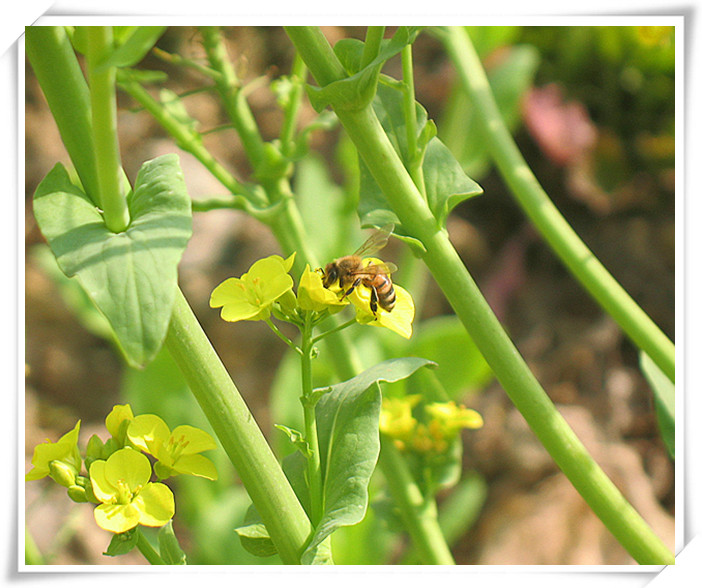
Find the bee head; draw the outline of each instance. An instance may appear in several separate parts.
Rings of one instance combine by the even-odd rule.
[[[333,262],[326,265],[323,274],[323,284],[326,289],[333,284],[338,280],[339,277],[338,266]]]

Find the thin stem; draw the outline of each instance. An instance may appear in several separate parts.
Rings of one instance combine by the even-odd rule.
[[[423,563],[433,565],[454,565],[455,562],[443,536],[438,522],[436,504],[433,498],[426,499],[413,479],[405,461],[389,439],[382,437],[381,450],[379,459],[390,491],[403,519],[406,528],[412,538],[415,547]]]
[[[302,385],[302,395],[301,400],[304,414],[305,438],[310,450],[307,457],[308,471],[308,481],[310,493],[312,525],[316,526],[322,518],[323,508],[321,460],[317,431],[315,405],[313,397],[312,368],[311,364],[313,347],[311,335],[312,329],[309,313],[307,314],[302,331],[301,377]]]
[[[178,290],[166,341],[167,347],[183,372],[187,382],[244,484],[274,543],[283,562],[287,564],[299,564],[301,554],[312,530],[310,522],[262,433],[181,292]]]
[[[265,319],[266,323],[276,335],[292,349],[299,354],[303,354],[302,349],[295,344],[295,343],[282,333],[278,327],[274,324],[270,318]]]
[[[290,75],[293,86],[289,96],[289,101],[285,110],[285,115],[280,135],[281,148],[283,155],[290,156],[294,150],[295,133],[299,116],[301,101],[304,90],[305,77],[307,72],[306,65],[300,56],[296,53],[293,63],[292,70]]]
[[[342,330],[356,323],[357,322],[354,317],[346,322],[341,324],[322,333],[316,337],[311,340],[312,344],[313,344],[330,335],[337,332]]]
[[[137,542],[136,546],[149,563],[153,565],[165,565],[165,563],[158,552],[153,548],[138,526],[135,531],[137,534]]]
[[[660,564],[674,562],[674,556],[648,526],[594,461],[554,406],[503,329],[448,239],[446,231],[439,227],[429,208],[404,167],[371,107],[355,111],[337,111],[337,115],[407,232],[420,240],[427,249],[423,257],[439,286],[511,399],[554,460],[597,515],[635,559],[641,563]],[[330,83],[329,73],[339,69],[325,61],[337,59],[318,30],[299,26],[291,37],[318,83]]]
[[[121,193],[121,164],[117,131],[117,114],[115,85],[116,67],[100,67],[100,63],[109,53],[112,48],[112,27],[89,26],[87,30],[88,49],[87,53],[88,75],[91,101],[92,127],[99,188],[99,204],[102,209],[106,226],[114,232],[124,231],[129,225],[129,212],[127,206],[126,195]]]
[[[607,313],[611,315],[636,345],[645,351],[673,382],[675,381],[675,346],[619,284],[586,246],[553,204],[524,160],[501,117],[484,70],[466,30],[461,27],[449,27],[446,33],[440,35],[457,69],[461,82],[478,114],[475,118],[482,127],[487,141],[487,147],[514,196],[538,229],[564,263]]]
[[[420,192],[424,195],[426,194],[422,164],[423,159],[420,155],[418,148],[417,137],[417,124],[413,72],[412,49],[412,45],[406,45],[401,52],[403,79],[404,100],[403,104],[404,118],[406,123],[408,151],[409,157],[409,173]]]

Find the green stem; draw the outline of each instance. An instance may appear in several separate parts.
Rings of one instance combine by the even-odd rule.
[[[409,154],[409,173],[418,189],[423,195],[426,194],[422,164],[423,159],[420,155],[418,148],[417,137],[417,126],[414,83],[412,53],[412,45],[406,45],[401,52],[403,79],[404,99],[403,103],[404,119],[406,123],[408,152]]]
[[[106,226],[114,232],[123,232],[128,226],[130,220],[126,197],[121,191],[121,164],[117,131],[117,111],[115,85],[116,67],[101,67],[100,63],[112,51],[112,27],[89,26],[87,30],[87,65],[90,94],[95,156],[99,188],[99,203],[102,210]]]
[[[136,546],[149,563],[153,565],[165,565],[165,563],[158,552],[153,548],[138,526],[136,530],[137,536],[137,542]]]
[[[252,166],[256,170],[261,166],[264,160],[264,143],[252,113],[241,90],[242,86],[228,57],[222,36],[218,27],[204,26],[199,28],[211,68],[220,74],[215,80],[217,88],[222,98],[226,112],[236,129],[248,158]]]
[[[25,36],[27,56],[47,101],[59,131],[63,143],[80,179],[84,189],[94,203],[98,203],[99,189],[92,129],[90,95],[84,76],[64,27],[33,26],[26,28]]]
[[[307,72],[306,65],[299,55],[296,54],[294,60],[291,73],[293,88],[290,94],[280,135],[281,150],[284,156],[291,156],[294,151],[294,146],[295,135],[304,89],[305,77]]]
[[[455,562],[441,531],[438,521],[436,503],[433,498],[425,499],[412,477],[406,462],[390,440],[383,437],[379,462],[383,470],[390,491],[396,504],[399,508],[403,521],[424,564],[437,565],[453,565]]]
[[[214,350],[181,292],[178,290],[166,341],[166,345],[181,369],[193,393],[208,419],[246,488],[271,537],[283,562],[287,564],[299,564],[300,557],[312,530],[311,524],[281,469],[279,464],[221,361]]]
[[[511,399],[549,453],[597,515],[635,559],[641,563],[656,564],[673,563],[674,556],[648,526],[594,461],[554,406],[501,326],[450,242],[446,231],[440,228],[391,144],[370,106],[358,111],[337,111],[337,115],[407,232],[420,240],[426,248],[424,260],[455,311]],[[330,72],[339,70],[340,64],[317,28],[296,27],[291,38],[319,83],[328,83],[335,80],[328,77]],[[326,62],[331,59],[336,60],[338,67]]]
[[[361,61],[361,69],[369,64],[378,56],[385,31],[385,26],[368,26]]]
[[[295,343],[282,333],[278,327],[274,324],[270,318],[266,318],[265,322],[274,333],[279,338],[298,354],[302,354],[302,350]]]
[[[607,313],[611,315],[636,345],[646,352],[671,380],[675,381],[675,346],[610,274],[581,240],[553,204],[524,160],[501,117],[484,70],[466,30],[462,27],[449,27],[447,31],[440,35],[456,67],[464,89],[468,94],[477,113],[476,120],[482,125],[488,148],[500,171],[516,199],[543,236],[570,270]]]
[[[308,481],[310,492],[312,525],[316,526],[322,518],[323,508],[322,481],[321,461],[316,422],[315,402],[313,398],[312,365],[311,366],[313,344],[311,335],[312,329],[308,312],[302,331],[301,377],[302,387],[302,395],[301,400],[304,414],[305,438],[310,450],[307,457],[308,471]]]

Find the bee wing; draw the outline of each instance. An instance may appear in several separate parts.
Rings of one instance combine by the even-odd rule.
[[[360,257],[369,256],[380,250],[386,245],[390,235],[392,234],[394,228],[394,224],[390,223],[373,232],[363,245],[353,254]]]
[[[374,276],[378,274],[390,274],[398,270],[396,265],[390,262],[383,262],[385,263],[376,264],[372,263],[360,269],[349,272],[352,275],[357,276],[361,275]]]

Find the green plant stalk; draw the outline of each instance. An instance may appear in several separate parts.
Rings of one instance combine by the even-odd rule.
[[[423,563],[433,565],[453,565],[455,562],[442,533],[438,522],[436,504],[433,498],[425,499],[410,473],[402,456],[389,439],[381,436],[381,449],[379,461],[390,491],[397,505],[406,528],[412,538],[415,547],[420,556]]]
[[[368,26],[361,59],[361,68],[365,67],[373,61],[377,56],[380,50],[382,40],[384,36],[385,30],[385,26]]]
[[[290,94],[280,134],[281,151],[285,157],[291,156],[294,150],[294,142],[302,96],[304,91],[303,85],[307,71],[305,63],[297,53],[294,59],[290,76],[293,80],[294,87]]]
[[[110,52],[113,44],[111,27],[89,26],[87,30],[87,64],[91,107],[94,153],[97,171],[99,190],[99,201],[106,227],[116,233],[124,231],[128,227],[130,220],[127,206],[126,195],[121,193],[121,175],[122,171],[117,132],[117,113],[115,83],[116,69],[112,67],[100,67],[100,63]]]
[[[468,94],[478,115],[475,119],[482,125],[488,148],[497,166],[518,202],[540,232],[564,263],[608,314],[612,316],[635,344],[646,352],[664,372],[671,381],[675,381],[675,346],[601,264],[555,207],[524,160],[501,117],[484,70],[467,32],[463,27],[449,27],[439,35],[455,65],[464,89]]]
[[[178,290],[166,341],[167,347],[183,372],[187,382],[244,484],[274,543],[284,564],[299,564],[301,554],[312,532],[312,526],[273,453],[243,400],[189,306],[182,293]]]
[[[311,507],[311,521],[313,526],[317,526],[322,517],[323,509],[321,460],[316,421],[315,402],[313,398],[312,365],[312,353],[313,349],[312,336],[312,326],[307,318],[302,330],[301,355],[301,372],[302,394],[301,400],[304,415],[305,437],[309,450],[307,457],[308,479]]]
[[[137,527],[136,531],[137,535],[137,542],[136,546],[149,563],[153,565],[165,565],[165,563],[158,552],[154,549],[142,532],[140,528]]]
[[[627,501],[595,462],[559,413],[518,352],[490,308],[450,242],[446,231],[439,227],[430,210],[398,157],[371,107],[356,111],[337,111],[337,115],[406,230],[421,241],[427,250],[423,257],[433,276],[512,401],[524,417],[541,442],[570,481],[616,538],[639,563],[650,564],[674,563],[674,556]],[[314,76],[321,85],[335,81],[334,73],[343,70],[325,38],[317,28],[296,27],[286,30]]]
[[[404,119],[406,122],[408,152],[410,155],[410,162],[408,171],[414,182],[421,194],[426,194],[422,164],[422,158],[419,154],[417,140],[417,126],[414,83],[412,53],[412,45],[408,45],[403,48],[401,53],[403,80],[404,99],[403,103]]]
[[[65,147],[86,192],[94,202],[98,202],[99,192],[91,120],[90,94],[80,66],[64,27],[42,26],[32,26],[25,29],[25,45],[28,58],[49,106]]]
[[[255,171],[263,164],[264,154],[264,142],[259,132],[257,124],[242,92],[242,86],[228,57],[219,27],[207,26],[199,27],[211,68],[221,74],[214,80],[219,92],[222,97],[225,110],[236,129],[248,158]]]

